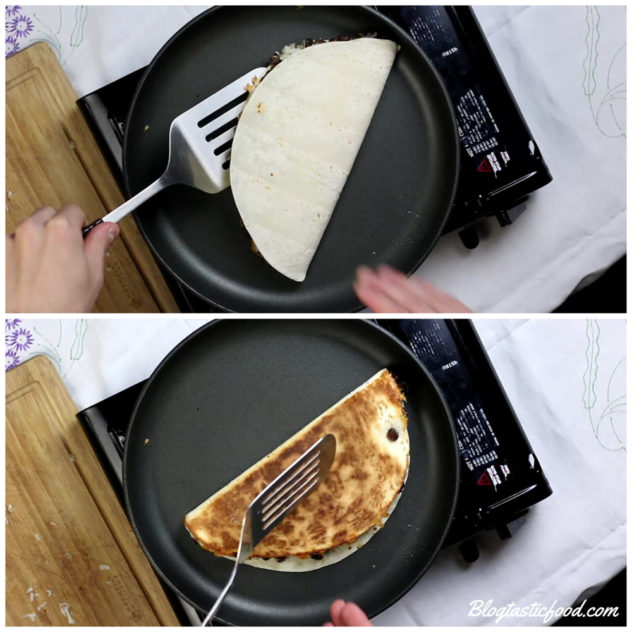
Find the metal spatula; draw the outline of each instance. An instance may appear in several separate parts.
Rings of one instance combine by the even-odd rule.
[[[227,583],[202,623],[202,627],[208,625],[212,620],[233,583],[236,575],[238,566],[248,559],[256,545],[262,540],[264,536],[276,526],[327,476],[335,455],[336,445],[335,437],[329,433],[315,443],[265,488],[249,505],[243,518],[240,542],[238,548],[236,560]]]
[[[246,89],[247,84],[262,78],[267,69],[261,66],[250,71],[174,119],[171,125],[169,135],[169,156],[167,168],[161,177],[113,211],[83,229],[84,237],[97,225],[103,222],[118,222],[148,199],[163,189],[174,184],[185,184],[212,194],[217,193],[229,186],[229,156],[238,116],[243,109],[248,93]]]

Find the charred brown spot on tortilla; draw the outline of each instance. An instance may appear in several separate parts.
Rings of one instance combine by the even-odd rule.
[[[188,516],[185,522],[190,532],[199,540],[202,547],[219,555],[235,555],[243,516],[250,501],[319,438],[328,433],[334,434],[337,442],[336,456],[328,477],[283,521],[258,544],[253,553],[254,557],[273,558],[292,556],[308,558],[338,546],[351,544],[374,525],[381,526],[391,504],[401,490],[408,468],[408,459],[402,461],[389,454],[391,442],[384,437],[386,425],[380,440],[374,420],[382,417],[385,407],[400,419],[401,428],[405,429],[407,423],[403,407],[403,395],[391,375],[383,370],[366,389],[359,389],[346,398],[340,406],[336,405],[234,481],[224,495],[222,490]]]
[[[399,390],[403,393],[405,399],[410,391],[409,385],[408,384],[401,374],[398,373],[397,370],[391,367],[389,370],[395,381]]]
[[[394,428],[390,428],[387,433],[387,438],[392,441],[396,441],[399,437],[399,435],[398,431]]]

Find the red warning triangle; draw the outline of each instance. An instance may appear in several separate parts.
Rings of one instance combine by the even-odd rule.
[[[487,158],[484,158],[480,163],[476,170],[479,172],[485,172],[487,173],[492,171],[492,169],[489,162]]]
[[[479,478],[477,482],[477,485],[486,486],[491,486],[492,484],[491,480],[487,472],[483,472]]]

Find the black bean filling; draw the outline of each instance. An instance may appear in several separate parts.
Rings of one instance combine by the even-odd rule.
[[[349,41],[365,37],[377,37],[377,33],[370,33],[366,34],[362,33],[358,33],[350,35],[348,34],[340,35],[327,39],[320,38],[314,39],[308,38],[303,41],[303,47],[307,48],[311,46],[328,42]],[[271,69],[278,65],[282,60],[279,53],[275,53],[270,57],[269,64]]]

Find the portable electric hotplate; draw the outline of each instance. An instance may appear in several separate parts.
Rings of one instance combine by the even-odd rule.
[[[194,19],[168,42],[149,66],[78,101],[124,189],[130,196],[155,179],[166,166],[169,123],[176,115],[253,67],[265,64],[271,54],[288,42],[359,32],[372,32],[395,40],[401,48],[362,147],[304,283],[298,284],[282,276],[252,252],[229,189],[215,196],[178,186],[154,198],[136,213],[136,220],[173,287],[174,295],[184,311],[339,312],[361,309],[352,287],[356,265],[387,263],[410,274],[420,265],[442,233],[458,230],[466,247],[477,245],[476,221],[494,215],[503,226],[512,223],[531,192],[552,180],[537,145],[525,123],[471,9],[467,7],[384,7],[377,9],[357,7],[219,7]]]
[[[182,525],[185,514],[380,369],[388,367],[405,388],[411,450],[410,473],[398,505],[386,524],[365,546],[341,562],[312,572],[292,573],[244,567],[218,615],[226,623],[246,625],[305,625],[325,622],[330,604],[337,596],[357,602],[372,616],[393,604],[420,579],[441,547],[455,543],[469,562],[477,558],[473,536],[482,529],[496,529],[502,538],[508,537],[528,508],[552,492],[471,324],[467,321],[409,320],[233,320],[205,326],[175,348],[146,382],[132,387],[78,414],[115,486],[125,500],[129,518],[146,553],[170,594],[188,605],[191,621],[210,607],[229,575],[231,562],[201,550]]]

